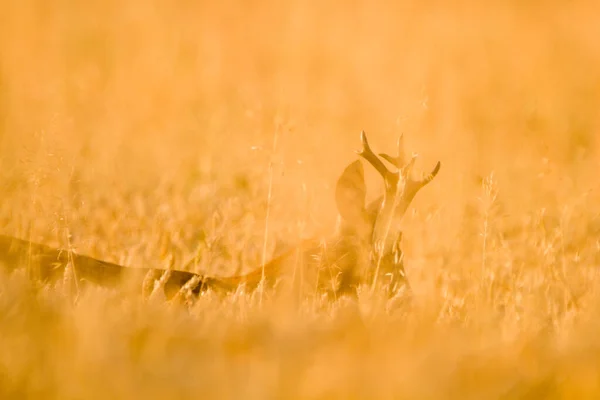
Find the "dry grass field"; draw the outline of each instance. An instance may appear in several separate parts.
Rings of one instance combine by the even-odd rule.
[[[362,128],[378,150],[389,151],[403,131],[410,150],[420,153],[416,169],[427,171],[441,159],[440,176],[418,195],[403,221],[406,270],[415,294],[411,309],[393,310],[375,293],[329,303],[316,297],[292,304],[267,296],[237,293],[222,298],[208,292],[188,308],[122,291],[99,289],[73,292],[60,285],[40,287],[21,271],[10,273],[0,268],[0,399],[165,399],[169,398],[318,399],[444,399],[599,398],[600,385],[600,5],[594,1],[365,1],[288,1],[94,0],[82,1],[0,0],[0,232],[133,266],[175,267],[196,256],[199,270],[225,275],[254,268],[280,244],[292,245],[305,237],[328,237],[335,223],[334,183],[345,166],[355,160]],[[369,198],[382,189],[380,179],[368,169]]]

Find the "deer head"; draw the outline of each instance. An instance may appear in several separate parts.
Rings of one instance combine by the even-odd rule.
[[[413,155],[409,160],[405,155],[402,134],[397,143],[397,156],[392,156],[384,153],[376,155],[370,147],[365,133],[361,132],[362,149],[356,153],[374,167],[384,180],[384,194],[374,201],[369,206],[365,207],[366,189],[363,166],[359,160],[352,163],[344,170],[336,186],[336,203],[340,215],[339,234],[343,237],[352,239],[352,246],[360,246],[369,250],[369,271],[375,285],[379,276],[388,276],[389,289],[394,292],[405,280],[400,244],[402,235],[400,222],[418,191],[434,179],[440,168],[439,161],[429,175],[416,180],[410,175],[417,157]],[[390,163],[395,169],[390,171],[381,159]]]

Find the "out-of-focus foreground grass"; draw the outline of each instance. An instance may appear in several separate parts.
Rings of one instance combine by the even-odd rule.
[[[1,0],[0,9],[0,232],[54,245],[75,247],[81,253],[134,266],[161,266],[197,255],[202,270],[226,274],[255,267],[262,257],[268,216],[267,249],[270,254],[278,241],[291,245],[301,237],[330,234],[336,217],[332,187],[345,165],[356,158],[360,129],[365,129],[377,151],[392,151],[397,136],[405,131],[409,148],[420,153],[418,169],[428,170],[441,159],[442,172],[416,199],[405,219],[404,247],[407,271],[415,293],[414,307],[406,314],[387,313],[385,305],[364,294],[357,302],[287,304],[266,298],[260,308],[252,295],[202,296],[191,310],[96,289],[69,296],[59,288],[38,288],[20,273],[0,274],[0,398],[597,398],[600,394],[600,236],[598,168],[600,163],[600,30],[596,1],[469,1],[277,1],[93,0],[85,1]],[[374,173],[368,172],[371,195],[382,186]]]

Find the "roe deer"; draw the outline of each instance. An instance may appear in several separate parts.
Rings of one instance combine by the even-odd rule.
[[[70,266],[79,284],[88,282],[107,287],[115,287],[127,277],[144,277],[144,288],[160,277],[165,295],[169,299],[181,292],[197,294],[207,289],[218,291],[232,291],[244,284],[249,289],[257,288],[262,282],[269,287],[301,289],[308,293],[325,292],[336,296],[355,291],[360,284],[370,284],[379,287],[385,287],[390,295],[405,284],[408,288],[400,245],[402,236],[400,221],[418,191],[432,180],[439,173],[440,165],[439,161],[431,173],[421,179],[412,179],[411,172],[417,157],[405,158],[402,135],[398,141],[397,157],[386,154],[376,155],[369,146],[366,134],[361,132],[362,149],[356,153],[374,167],[384,180],[384,193],[366,207],[366,189],[363,166],[360,159],[348,164],[338,180],[335,192],[336,205],[339,213],[336,236],[328,241],[308,240],[247,274],[228,277],[207,276],[187,271],[146,268],[131,268],[99,260],[94,258],[12,237],[0,235],[0,262],[10,269],[25,265],[29,265],[37,278],[45,282],[51,282],[63,278],[67,264]],[[390,172],[382,160],[389,162],[396,169]]]

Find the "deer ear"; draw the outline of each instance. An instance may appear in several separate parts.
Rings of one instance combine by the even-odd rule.
[[[335,196],[337,208],[342,218],[348,221],[360,221],[363,217],[365,213],[365,208],[366,188],[364,176],[364,170],[361,162],[357,160],[346,167],[337,182]]]

